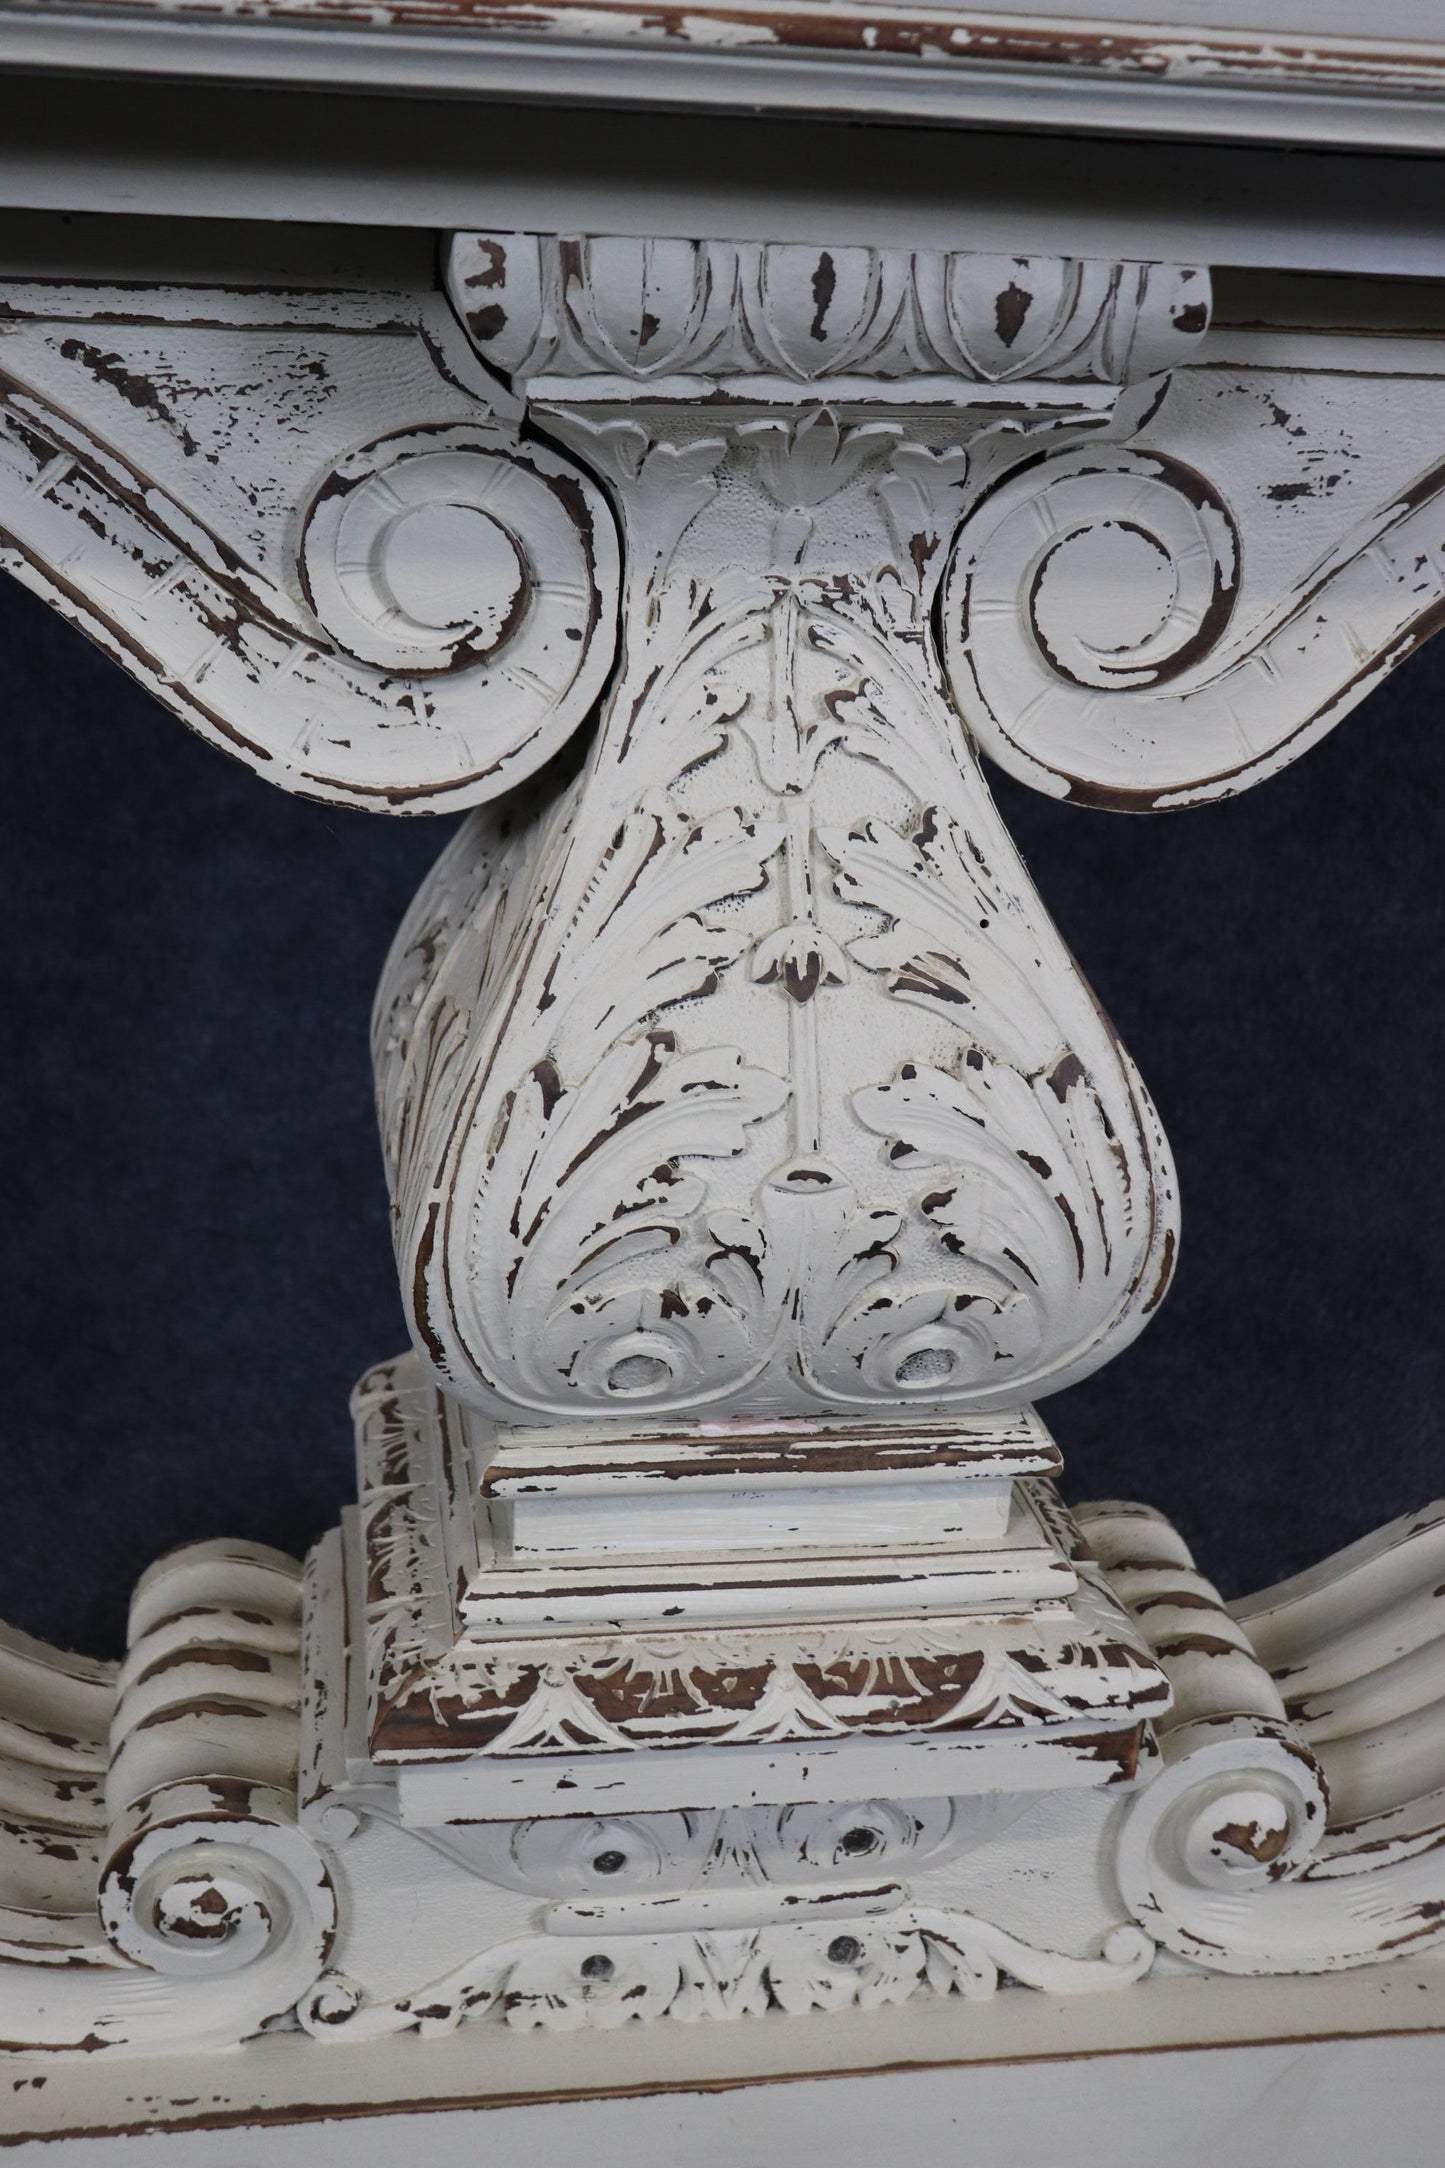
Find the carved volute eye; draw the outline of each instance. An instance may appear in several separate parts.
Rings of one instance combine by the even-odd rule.
[[[603,1953],[594,1953],[583,1959],[580,1968],[581,1977],[590,1983],[603,1984],[611,1980],[615,1973],[616,1967],[614,1961]]]
[[[533,601],[532,567],[551,540],[561,541],[565,516],[540,475],[517,462],[515,450],[476,441],[476,431],[419,432],[368,448],[336,468],[314,497],[304,528],[300,567],[309,605],[340,647],[367,662],[410,672],[451,670],[486,659],[519,637]]]
[[[584,716],[600,690],[612,657],[618,546],[610,512],[595,487],[548,447],[519,444],[489,425],[414,430],[364,447],[336,465],[313,495],[302,529],[297,572],[306,603],[334,647],[371,671],[466,681],[408,709],[411,730],[393,729],[392,758],[423,766],[435,738],[455,770],[458,739],[476,767],[470,783],[496,773],[498,789],[540,764]]]
[[[919,1390],[947,1381],[956,1366],[955,1354],[949,1348],[934,1344],[923,1344],[908,1352],[897,1366],[896,1382],[907,1390]]]
[[[839,1849],[845,1856],[853,1857],[865,1856],[876,1849],[880,1840],[874,1830],[861,1826],[856,1826],[845,1831],[840,1841]]]
[[[421,500],[391,514],[384,501],[393,486],[383,482],[376,493],[384,502],[355,504],[356,525],[365,531],[349,538],[364,546],[350,563],[338,563],[338,571],[360,591],[353,596],[375,619],[372,629],[404,645],[426,645],[435,637],[454,659],[460,648],[470,660],[490,655],[514,634],[527,604],[528,571],[516,536],[481,504]],[[414,464],[399,479],[428,486],[427,472]]]
[[[591,1862],[594,1873],[604,1876],[613,1876],[623,1870],[627,1864],[626,1854],[619,1849],[609,1848],[598,1853]]]
[[[646,1395],[670,1382],[671,1372],[666,1362],[660,1357],[642,1352],[623,1356],[613,1364],[607,1375],[607,1390],[616,1395]]]
[[[639,1405],[664,1398],[689,1381],[693,1371],[686,1340],[655,1328],[625,1332],[602,1340],[586,1352],[576,1368],[579,1385],[607,1400]]]

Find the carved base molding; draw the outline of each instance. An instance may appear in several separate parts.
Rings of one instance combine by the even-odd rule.
[[[809,2022],[768,2015],[727,2024],[658,2024],[560,2034],[496,2025],[423,2038],[418,2029],[319,2049],[303,2032],[272,2032],[238,2052],[75,2058],[61,2066],[31,2055],[7,2060],[6,2150],[43,2168],[129,2168],[134,2160],[175,2162],[177,2168],[386,2168],[421,2160],[431,2168],[475,2168],[480,2160],[534,2168],[581,2160],[648,2168],[730,2168],[739,2160],[771,2166],[785,2132],[788,2159],[805,2168],[886,2156],[903,2131],[917,2168],[957,2168],[961,2142],[999,2168],[1033,2168],[1065,2151],[1084,2168],[1158,2168],[1158,2163],[1350,2168],[1378,2159],[1394,2168],[1432,2168],[1439,2151],[1439,2079],[1445,2060],[1445,1965],[1405,1958],[1389,1966],[1324,1976],[1246,1980],[1153,1975],[1122,1994],[1067,1996],[1005,1990],[982,2002],[934,1995]]]
[[[1070,1588],[905,1622],[678,1629],[668,1638],[459,1639],[407,1689],[413,1707],[430,1692],[437,1730],[405,1752],[384,1729],[398,1625],[435,1597],[443,1553],[425,1478],[393,1452],[389,1517],[378,1519],[375,1494],[300,1567],[254,1546],[197,1545],[160,1562],[137,1588],[125,1663],[94,1665],[7,1633],[1,1655],[0,2022],[8,2048],[53,2056],[199,2051],[281,2028],[323,2043],[484,2023],[544,2031],[869,2008],[929,1997],[988,1998],[1002,1982],[1068,1996],[1127,1988],[1150,1972],[1311,1973],[1400,1960],[1445,1938],[1445,1729],[1438,1720],[1445,1506],[1409,1518],[1264,1595],[1226,1607],[1162,1515],[1132,1504],[1063,1509],[1046,1478],[1025,1478],[1035,1524]],[[357,1402],[363,1442],[381,1404],[413,1450],[435,1433],[400,1416],[394,1381],[415,1358],[367,1380]]]

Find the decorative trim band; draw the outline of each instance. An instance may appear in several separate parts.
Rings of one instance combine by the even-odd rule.
[[[380,22],[360,3],[331,7],[312,24],[276,3],[242,17],[196,0],[176,11],[138,0],[123,8],[92,2],[72,9],[11,5],[0,14],[0,67],[218,82],[280,82],[305,88],[441,92],[453,97],[530,98],[784,112],[865,112],[871,119],[1043,128],[1402,150],[1438,148],[1445,54],[1433,43],[1354,38],[1303,38],[1104,22],[1021,21],[920,9],[880,12],[863,7],[699,8],[675,19],[604,4],[550,11],[498,1],[470,17],[454,5],[417,3]]]

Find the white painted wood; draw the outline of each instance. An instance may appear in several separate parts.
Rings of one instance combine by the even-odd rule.
[[[540,1630],[606,1632],[672,1615],[682,1625],[721,1626],[773,1619],[778,1611],[776,1555],[789,1564],[787,1608],[796,1620],[855,1619],[871,1610],[945,1614],[987,1603],[1028,1604],[1072,1595],[1076,1577],[1061,1565],[1024,1496],[1013,1499],[1010,1518],[1001,1530],[964,1526],[944,1534],[937,1493],[918,1498],[906,1484],[897,1523],[855,1509],[843,1518],[826,1499],[816,1520],[796,1517],[781,1525],[762,1494],[751,1501],[759,1533],[746,1541],[748,1499],[740,1497],[731,1540],[712,1540],[689,1525],[682,1543],[666,1542],[667,1521],[659,1529],[643,1525],[628,1557],[614,1544],[591,1543],[587,1504],[578,1500],[560,1546],[543,1541],[494,1560],[463,1606],[475,1635],[504,1639]],[[857,1565],[872,1556],[886,1572],[886,1585],[860,1598]],[[706,1586],[699,1589],[696,1560],[707,1563]],[[810,1496],[805,1492],[798,1513],[806,1514]]]
[[[401,1764],[397,1772],[401,1819],[416,1828],[520,1816],[545,1818],[609,1810],[622,1790],[638,1811],[659,1811],[681,1800],[698,1809],[793,1804],[848,1804],[859,1798],[965,1796],[980,1788],[1013,1794],[1097,1786],[1100,1778],[1097,1729],[1044,1736],[1021,1727],[989,1740],[986,1761],[978,1740],[923,1737],[819,1739],[815,1745],[730,1745],[725,1756],[705,1752],[680,1765],[677,1750],[640,1749],[629,1756],[624,1775],[613,1761],[596,1754],[554,1754]]]
[[[1002,1537],[1008,1528],[1017,1477],[1057,1472],[1060,1455],[1040,1420],[1029,1411],[956,1422],[887,1425],[864,1445],[845,1423],[829,1434],[801,1420],[746,1431],[727,1421],[688,1427],[639,1425],[624,1439],[599,1438],[585,1426],[499,1427],[495,1444],[480,1444],[481,1487],[499,1560],[591,1553],[615,1557],[769,1552],[805,1544],[813,1550],[945,1550],[959,1542]]]
[[[1444,1515],[1439,1505],[1400,1521],[1299,1578],[1227,1610],[1163,1516],[1136,1505],[1085,1507],[1079,1523],[1170,1675],[1175,1701],[1159,1729],[1165,1768],[1136,1802],[1121,1832],[1117,1873],[1134,1915],[1179,1954],[1227,1972],[1317,1970],[1361,1964],[1435,1939],[1438,1916],[1432,1861],[1445,1826],[1445,1756],[1438,1729],[1442,1587],[1434,1573]]]
[[[1031,0],[990,0],[989,15],[1008,21],[1048,20],[1094,28],[1102,22],[1147,25],[1155,29],[1266,34],[1282,37],[1301,34],[1314,38],[1358,34],[1362,26],[1355,0],[1237,0],[1105,0],[1051,0],[1048,8],[1040,8]],[[1386,0],[1370,18],[1370,34],[1381,42],[1416,39],[1427,43],[1440,24],[1432,0]],[[303,0],[303,5],[318,6],[318,0]]]
[[[17,68],[307,84],[321,89],[424,90],[433,94],[854,113],[929,122],[1201,134],[1238,139],[1439,148],[1445,46],[1432,0],[1387,0],[1365,27],[1345,0],[1254,0],[1225,23],[1209,0],[1162,0],[1145,6],[953,8],[841,0],[822,5],[707,4],[659,15],[620,0],[541,6],[502,0],[481,15],[447,0],[412,0],[379,13],[356,0],[186,0],[182,6],[142,0],[123,6],[99,0],[54,12],[27,0],[9,0],[0,16],[0,62]]]
[[[945,547],[965,498],[1032,436],[1086,438],[1119,407],[1123,385],[1186,356],[1207,326],[1207,280],[1173,268],[484,235],[455,245],[450,289],[480,347],[621,498],[630,559],[627,654],[581,789],[510,849],[480,824],[457,839],[403,929],[377,1001],[376,1050],[401,1273],[416,1341],[457,1398],[509,1419],[888,1413],[1005,1408],[1082,1376],[1135,1335],[1164,1293],[1176,1241],[1171,1164],[1147,1100],[1028,888],[930,664],[926,627]]]
[[[293,1561],[262,1546],[212,1543],[173,1553],[143,1575],[132,1606],[128,1658],[115,1677],[14,1640],[5,1655],[0,1750],[4,1757],[4,1941],[0,1945],[0,2037],[65,2054],[165,2044],[180,2049],[232,2044],[286,2013],[324,1961],[336,1924],[336,1899],[324,1861],[297,1825],[300,1575]],[[84,1740],[62,1734],[57,1725],[78,1720],[87,1726]],[[104,1769],[104,1817],[89,1773]],[[59,1676],[37,1695],[41,1668]]]
[[[293,2035],[257,2043],[240,2056],[194,2058],[181,2084],[164,2064],[73,2068],[59,2099],[55,2071],[24,2063],[7,2130],[21,2160],[107,2168],[174,2159],[205,2168],[387,2168],[412,2157],[455,2168],[486,2158],[545,2168],[573,2159],[672,2168],[677,2161],[773,2163],[780,2144],[807,2168],[896,2149],[900,2129],[922,2168],[949,2168],[974,2156],[1029,2168],[1064,2147],[1087,2168],[1154,2168],[1160,2158],[1195,2168],[1223,2158],[1234,2168],[1353,2168],[1378,2157],[1402,2168],[1434,2168],[1444,2048],[1440,1968],[1405,1964],[1382,1972],[1293,1981],[1209,1983],[1176,1978],[1152,1980],[1122,1995],[1068,1999],[1031,1995],[836,2014],[824,2025],[780,2019],[716,2026],[634,2028],[630,2034],[496,2034],[480,2068],[473,2039],[397,2037],[321,2056]],[[368,2119],[353,2112],[362,2092],[383,2111]],[[118,2128],[134,2136],[66,2136]]]
[[[913,1481],[883,1485],[800,1485],[779,1495],[766,1488],[733,1487],[723,1494],[580,1498],[569,1485],[559,1484],[560,1496],[505,1501],[494,1495],[489,1516],[499,1555],[515,1562],[585,1553],[620,1558],[726,1554],[735,1551],[754,1556],[806,1542],[813,1549],[855,1554],[861,1548],[940,1551],[975,1540],[1002,1537],[1007,1530],[1013,1483],[976,1478],[945,1490],[936,1482]]]
[[[1231,794],[1295,759],[1356,704],[1434,620],[1416,615],[1443,541],[1432,417],[1419,438],[1393,426],[1397,379],[1370,384],[1371,478],[1367,503],[1350,481],[1364,420],[1334,375],[1289,365],[1288,343],[1234,338],[1238,364],[1172,382],[1160,409],[1127,447],[1093,447],[1050,460],[1004,484],[963,527],[943,595],[944,653],[955,697],[983,747],[1014,774],[1053,794],[1124,810],[1168,809]],[[1345,369],[1353,341],[1339,340],[1332,358]]]
[[[1061,1506],[1057,1451],[1029,1400],[1085,1376],[1143,1329],[1166,1290],[1179,1236],[1172,1163],[1145,1089],[1045,913],[986,790],[977,744],[1045,790],[1135,811],[1247,788],[1304,750],[1437,621],[1445,602],[1445,341],[1426,307],[1388,339],[1370,315],[1210,323],[1203,265],[936,246],[488,229],[451,240],[445,282],[197,283],[13,274],[1,284],[0,521],[5,559],[201,731],[286,787],[384,811],[478,803],[406,916],[375,1009],[378,1104],[412,1350],[357,1387],[359,1505],[304,1567],[246,1545],[191,1548],[143,1577],[118,1670],[7,1637],[0,1649],[0,2031],[14,2073],[4,2139],[49,2131],[57,2147],[207,2144],[188,2108],[284,2161],[303,2107],[385,2105],[421,2143],[477,2130],[426,2121],[445,2091],[413,2061],[471,2031],[489,2103],[456,2110],[535,2156],[573,2140],[566,2109],[514,2097],[601,2084],[745,2087],[689,2147],[740,2156],[762,2077],[888,2091],[902,2033],[845,2030],[894,2010],[934,2042],[937,2072],[908,2080],[923,2151],[968,2116],[1001,2160],[1021,2133],[1062,2144],[1055,2057],[1093,2057],[1068,2102],[1118,2104],[1102,2062],[1147,2048],[1175,2061],[1147,2139],[1205,2131],[1190,2040],[1238,2041],[1221,2099],[1255,2112],[1267,1982],[1365,1967],[1393,1984],[1298,1999],[1284,2031],[1358,2033],[1357,2072],[1398,2082],[1391,2156],[1414,2143],[1412,2051],[1382,2036],[1438,2016],[1435,1973],[1405,1964],[1445,1935],[1440,1508],[1232,1608],[1150,1508]],[[598,2036],[612,2060],[518,2061],[509,2042],[532,2032]],[[1045,2085],[979,2067],[1002,2053],[1037,2055]],[[1073,1999],[1140,2013],[1076,2028]],[[549,757],[595,718],[577,773]],[[336,2140],[364,2161],[381,2125]],[[648,2107],[615,2127],[645,2147]]]
[[[1445,269],[1445,211],[1430,156],[1322,153],[1176,140],[1098,138],[1082,158],[1069,137],[874,126],[859,130],[816,121],[652,114],[645,127],[618,130],[611,115],[577,107],[552,123],[525,105],[489,107],[484,130],[466,104],[398,97],[386,109],[391,126],[378,131],[373,101],[339,95],[311,100],[302,133],[288,92],[133,84],[120,102],[104,83],[27,74],[0,78],[0,202],[20,217],[19,251],[33,270],[76,264],[77,236],[66,215],[36,221],[38,214],[89,214],[79,261],[93,274],[96,254],[158,278],[149,233],[192,232],[183,283],[230,257],[235,226],[207,233],[203,221],[324,222],[341,226],[565,232],[581,221],[606,234],[676,236],[1162,260],[1399,279],[1439,279]],[[1388,291],[1365,321],[1396,330],[1401,296]]]
[[[136,311],[123,289],[14,282],[5,287],[0,469],[6,567],[81,626],[205,737],[292,791],[352,804],[416,811],[497,794],[544,763],[590,708],[611,661],[617,550],[611,516],[595,488],[545,448],[518,444],[515,407],[467,354],[439,297],[403,292],[243,295],[181,289]],[[463,601],[417,599],[442,573],[488,590],[475,621]]]

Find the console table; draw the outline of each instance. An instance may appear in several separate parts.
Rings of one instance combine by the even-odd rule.
[[[0,2141],[54,2163],[649,2162],[822,2162],[908,2144],[920,2162],[1071,2163],[1435,2161],[1445,2070],[1445,1504],[1427,1505],[1307,1572],[1234,1602],[1147,1500],[1064,1505],[1046,1397],[1125,1353],[1168,1293],[1182,1200],[1149,1091],[1044,907],[989,795],[982,759],[1059,800],[1144,816],[1261,785],[1335,726],[1445,615],[1445,41],[1436,0],[1294,0],[1084,9],[579,5],[343,0],[0,2],[0,560],[205,739],[278,788],[377,817],[468,811],[398,930],[373,1012],[374,1079],[409,1347],[356,1384],[357,1501],[303,1562],[244,1539],[187,1545],[141,1577],[120,1665],[0,1635]]]

